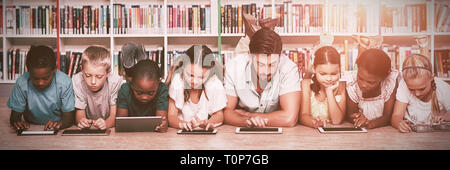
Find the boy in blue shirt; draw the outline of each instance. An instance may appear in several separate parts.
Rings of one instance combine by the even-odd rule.
[[[52,49],[45,46],[32,46],[27,55],[26,66],[29,71],[25,73],[17,79],[8,101],[8,106],[11,110],[10,125],[16,130],[20,130],[29,128],[29,123],[35,124],[44,125],[44,130],[54,130],[63,129],[69,127],[73,124],[74,116],[74,97],[71,79],[66,74],[56,69],[56,58]]]

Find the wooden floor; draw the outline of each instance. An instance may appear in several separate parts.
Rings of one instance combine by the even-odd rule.
[[[60,131],[58,135],[52,136],[17,136],[9,126],[9,120],[10,110],[6,107],[7,98],[0,98],[0,149],[31,149],[35,150],[48,149],[54,150],[67,149],[152,149],[175,150],[228,150],[232,149],[241,150],[293,150],[310,149],[314,150],[325,149],[401,149],[439,149],[450,150],[450,132],[414,133],[403,134],[390,126],[374,129],[362,134],[321,134],[315,129],[299,125],[292,128],[283,128],[283,134],[235,134],[235,127],[227,125],[219,127],[216,135],[180,135],[176,134],[177,129],[169,128],[168,133],[152,133],[148,132],[126,133],[117,133],[112,129],[110,136],[62,136]],[[42,130],[44,126],[32,125],[31,130]]]

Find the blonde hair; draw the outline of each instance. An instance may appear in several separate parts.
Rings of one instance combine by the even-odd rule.
[[[89,63],[97,65],[101,65],[105,67],[106,68],[106,72],[109,73],[111,70],[111,63],[110,52],[105,48],[101,46],[93,45],[85,49],[82,55],[82,65],[84,68],[85,64]]]
[[[403,66],[402,74],[405,80],[409,80],[424,76],[428,77],[432,79],[432,108],[431,113],[432,111],[432,116],[435,116],[440,113],[440,111],[436,93],[436,85],[434,80],[434,76],[433,76],[431,63],[428,57],[418,54],[413,54],[405,59]]]

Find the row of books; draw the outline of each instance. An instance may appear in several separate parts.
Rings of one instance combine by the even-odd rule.
[[[336,48],[339,53],[340,53],[341,57],[341,75],[345,73],[343,72],[355,70],[357,69],[356,63],[356,60],[358,56],[358,52],[359,52],[357,47],[350,47],[347,40],[346,41],[345,39],[344,44],[342,47],[338,47]]]
[[[23,5],[17,6],[11,5],[13,6],[6,6],[6,33],[12,35],[18,34],[33,35],[47,35],[56,34],[56,30],[57,26],[56,23],[56,7],[47,5],[45,6],[35,6]]]
[[[249,14],[255,17],[256,18],[267,18],[271,17],[271,5],[264,5],[264,7],[257,6],[255,2],[250,4],[241,4],[237,5],[233,4],[233,5],[230,4],[221,6],[220,12],[221,14],[221,33],[244,33],[245,31],[245,26],[243,18],[243,14]]]
[[[168,18],[167,21],[168,29],[168,33],[196,34],[206,34],[211,33],[211,7],[209,3],[205,5],[167,5],[167,14]]]
[[[70,51],[66,51],[65,53],[61,53],[60,58],[60,71],[64,72],[65,73],[70,77],[81,71],[81,62],[82,52]]]
[[[450,19],[449,14],[450,16],[450,11],[449,7],[450,3],[448,3],[440,2],[435,5],[435,16],[436,32],[449,32],[450,30]]]
[[[409,4],[405,5],[391,4],[383,4],[381,7],[381,21],[380,25],[382,33],[403,32],[426,32],[431,30],[431,20],[432,14],[430,14],[431,8],[431,3],[427,4],[424,3],[420,4]]]
[[[110,14],[109,5],[104,6],[102,5],[98,7],[94,7],[89,5],[86,5],[81,7],[65,6],[60,9],[60,30],[61,34],[109,34],[110,24]]]
[[[164,19],[162,13],[162,9],[163,11],[162,5],[130,5],[129,7],[125,4],[113,4],[113,26],[115,34],[128,34],[133,33],[137,34],[148,33],[157,34],[162,33],[162,28]]]
[[[434,53],[434,70],[436,74],[436,76],[444,78],[449,78],[450,76],[450,50],[436,50]]]
[[[28,49],[9,49],[7,52],[5,73],[3,73],[3,53],[0,53],[0,80],[5,76],[6,80],[16,80],[21,75],[27,71],[25,64],[26,56]],[[413,54],[419,54],[420,50],[417,46],[407,47],[403,47],[392,45],[383,45],[382,50],[386,52],[391,59],[391,68],[401,71],[403,62],[406,58]],[[301,79],[311,65],[314,58],[312,49],[308,48],[295,48],[297,49],[283,50],[282,55],[288,56],[299,68],[299,73]],[[60,64],[60,70],[65,73],[70,77],[81,71],[80,69],[82,52],[78,52],[66,51],[65,53],[61,53]],[[172,64],[180,55],[186,53],[183,51],[168,51],[168,63],[165,65],[163,49],[161,48],[154,51],[145,51],[149,59],[155,61],[159,66],[161,70],[161,77],[164,77],[164,68],[168,72]],[[434,71],[437,77],[450,78],[450,50],[436,50],[434,60]],[[345,44],[343,48],[336,48],[341,55],[341,74],[347,71],[356,70],[357,68],[355,63],[358,56],[358,51],[357,47],[349,48]],[[124,71],[120,62],[119,56],[123,54],[119,51],[113,54],[113,72],[120,75],[124,75]],[[221,57],[216,58],[217,61],[222,62],[222,58],[224,64],[235,56],[233,51],[222,51]]]
[[[322,32],[324,23],[324,8],[323,4],[297,4],[292,1],[284,1],[283,4],[275,4],[276,12],[276,17],[280,17],[280,22],[276,28],[277,32],[282,33],[301,33],[318,32]]]
[[[299,73],[300,78],[303,78],[309,67],[312,63],[313,52],[312,49],[308,48],[296,48],[298,49],[286,50],[282,51],[282,54],[288,56],[290,60],[294,62],[297,65]]]
[[[25,49],[10,49],[7,51],[6,62],[7,66],[6,68],[6,72],[4,75],[7,80],[16,80],[21,75],[27,71],[26,68],[25,64],[27,51],[29,50]]]
[[[164,75],[165,64],[164,55],[164,49],[161,47],[155,50],[149,51],[147,50],[145,51],[147,58],[157,63],[160,68],[160,76],[163,77]],[[117,74],[121,75],[125,75],[124,69],[121,62],[120,58],[122,58],[122,52],[120,51],[116,51],[118,52],[114,52],[113,57],[113,62],[112,71]]]
[[[328,31],[330,32],[359,33],[376,33],[378,30],[378,24],[379,19],[375,7],[365,4],[357,3],[359,4],[333,4],[329,7],[328,16],[329,20],[327,26],[328,24]],[[320,12],[319,15],[323,15]]]

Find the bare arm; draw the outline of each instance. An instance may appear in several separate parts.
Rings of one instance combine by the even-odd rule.
[[[70,111],[72,112],[63,112],[61,118],[61,127],[58,129],[64,129],[69,127],[73,125],[75,117],[75,111]]]
[[[264,118],[268,118],[269,119],[268,124],[268,126],[281,126],[290,127],[294,126],[297,122],[298,118],[299,107],[301,107],[297,104],[300,103],[301,92],[299,91],[295,91],[297,92],[291,92],[280,96],[280,102],[281,110],[276,111],[269,113],[262,114],[258,113],[254,113],[251,115],[256,116],[260,116]]]
[[[168,111],[166,110],[156,110],[156,116],[161,116],[162,118],[162,120],[161,125],[157,126],[155,130],[156,131],[164,133],[167,132],[168,128],[168,120],[167,122]]]
[[[75,113],[76,113],[75,119],[75,123],[77,124],[81,122],[80,121],[84,118],[88,118],[86,117],[86,113],[85,109],[76,109]]]
[[[238,98],[234,96],[226,95],[227,97],[227,104],[224,110],[224,122],[231,125],[236,126],[240,126],[242,127],[247,125],[246,121],[250,116],[249,114],[245,115],[240,113],[236,111],[236,107],[238,103],[239,99]]]
[[[106,128],[111,128],[115,126],[115,121],[117,109],[117,105],[110,105],[110,113],[109,117],[105,120],[106,126]]]
[[[389,100],[384,103],[383,114],[382,116],[376,119],[370,121],[366,128],[370,128],[369,129],[380,127],[389,125],[393,110],[394,106],[396,99],[395,101],[396,94],[396,90],[398,86],[398,84],[396,84],[396,86],[389,99]]]
[[[178,114],[180,110],[177,107],[176,109],[175,103],[173,99],[169,98],[168,112],[168,116],[169,126],[175,128],[180,128],[179,125],[179,123],[182,121],[178,118]]]
[[[299,91],[295,92],[291,92],[280,96],[280,101],[281,110],[276,111],[268,113],[260,114],[262,113],[250,113],[246,112],[244,113],[240,113],[235,110],[238,101],[237,97],[227,95],[227,105],[224,114],[225,122],[232,125],[237,126],[245,126],[247,125],[246,121],[251,117],[255,117],[258,116],[269,120],[267,124],[269,126],[277,126],[290,127],[294,126],[297,122],[298,116],[300,97],[301,95]]]
[[[128,115],[128,109],[120,108],[120,106],[117,110],[117,115],[115,116],[120,117],[127,117]]]
[[[404,116],[405,116],[408,104],[406,103],[401,102],[397,100],[395,103],[393,112],[392,116],[391,123],[394,128],[399,129],[400,125],[403,120]]]
[[[339,90],[339,95],[343,98],[338,102],[337,102],[335,97],[331,88],[327,88],[326,92],[328,109],[328,114],[330,117],[332,125],[333,124],[340,124],[344,118],[345,114],[346,104],[345,87],[345,83],[339,83],[337,88],[341,88]]]
[[[349,122],[354,123],[353,118],[350,117],[352,114],[359,113],[359,111],[358,104],[354,102],[354,101],[349,98],[348,91],[346,91],[346,98],[350,100],[348,100],[346,101],[347,117],[349,121]]]
[[[11,110],[10,121],[10,125],[11,123],[12,128],[14,128],[14,130],[25,129],[30,128],[29,123],[24,120],[22,114],[23,116],[23,113],[17,112],[13,110]]]
[[[208,122],[215,126],[221,125],[223,123],[224,119],[224,115],[223,110],[220,110],[216,112],[212,114],[212,115],[208,120]]]
[[[306,126],[311,127],[315,127],[312,121],[313,119],[311,115],[310,98],[311,94],[310,83],[310,79],[303,79],[301,83],[302,88],[301,86],[302,91],[301,96],[302,99],[300,103],[301,103],[301,110],[299,118],[300,123]]]

